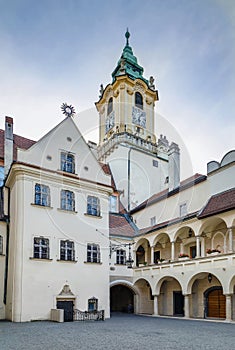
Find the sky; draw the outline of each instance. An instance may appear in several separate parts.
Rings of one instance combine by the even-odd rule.
[[[197,172],[206,174],[206,163],[212,160],[220,161],[227,152],[234,149],[235,121],[234,113],[235,105],[235,0],[229,0],[108,0],[40,0],[0,0],[0,128],[4,128],[4,119],[6,115],[14,118],[14,133],[35,140],[40,138],[64,118],[60,106],[65,102],[74,106],[77,113],[76,119],[79,128],[86,138],[97,142],[98,118],[94,103],[99,100],[99,89],[101,83],[105,86],[111,82],[111,74],[115,67],[125,45],[125,31],[128,26],[131,35],[130,44],[139,64],[144,67],[144,76],[148,79],[152,74],[159,94],[159,100],[156,104],[156,135],[165,134],[169,140],[178,142],[181,148],[182,170],[182,178]]]

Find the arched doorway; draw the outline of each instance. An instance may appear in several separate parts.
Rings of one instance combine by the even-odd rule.
[[[113,312],[133,313],[134,311],[134,293],[131,289],[124,285],[120,284],[111,287],[110,292],[110,311]]]
[[[204,295],[205,297],[205,317],[218,318],[226,319],[226,299],[224,294],[223,296],[223,292],[222,287],[218,286],[216,287],[212,287],[205,291]]]

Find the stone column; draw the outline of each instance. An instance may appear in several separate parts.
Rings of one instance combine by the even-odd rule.
[[[230,294],[226,294],[226,320],[227,322],[231,322],[232,320],[232,295]]]
[[[187,294],[185,295],[184,296],[184,316],[185,318],[189,318],[190,317],[189,306],[189,295]]]
[[[229,241],[229,247],[228,252],[231,253],[233,252],[233,234],[231,226],[229,229],[228,227]]]
[[[158,295],[154,295],[154,316],[159,316],[158,305]]]
[[[133,250],[133,258],[134,262],[133,263],[133,267],[136,267],[136,250]]]
[[[150,264],[153,265],[154,263],[154,246],[151,246],[151,260]]]
[[[201,237],[201,257],[205,257],[206,253],[205,252],[205,237]]]
[[[175,260],[175,243],[173,240],[171,243],[171,260]]]
[[[196,236],[196,258],[199,258],[201,254],[200,251],[200,236]]]

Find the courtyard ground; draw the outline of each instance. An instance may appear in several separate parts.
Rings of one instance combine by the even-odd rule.
[[[120,315],[113,315],[109,320],[96,322],[96,321],[57,323],[43,321],[39,322],[20,323],[0,322],[0,350],[87,350],[91,349],[96,350],[108,350],[117,349],[124,350],[128,349],[137,350],[153,350],[157,349],[162,350],[187,350],[201,349],[206,350],[231,350],[235,348],[235,324],[231,324],[219,322],[212,322],[167,318],[159,318],[131,315]]]

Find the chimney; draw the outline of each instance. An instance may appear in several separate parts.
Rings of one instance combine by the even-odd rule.
[[[171,191],[180,186],[180,151],[179,147],[176,143],[172,142],[169,148],[168,153],[168,157],[169,177],[169,191]]]
[[[5,138],[4,157],[4,177],[6,178],[7,175],[10,169],[11,165],[13,161],[13,118],[5,116]]]

